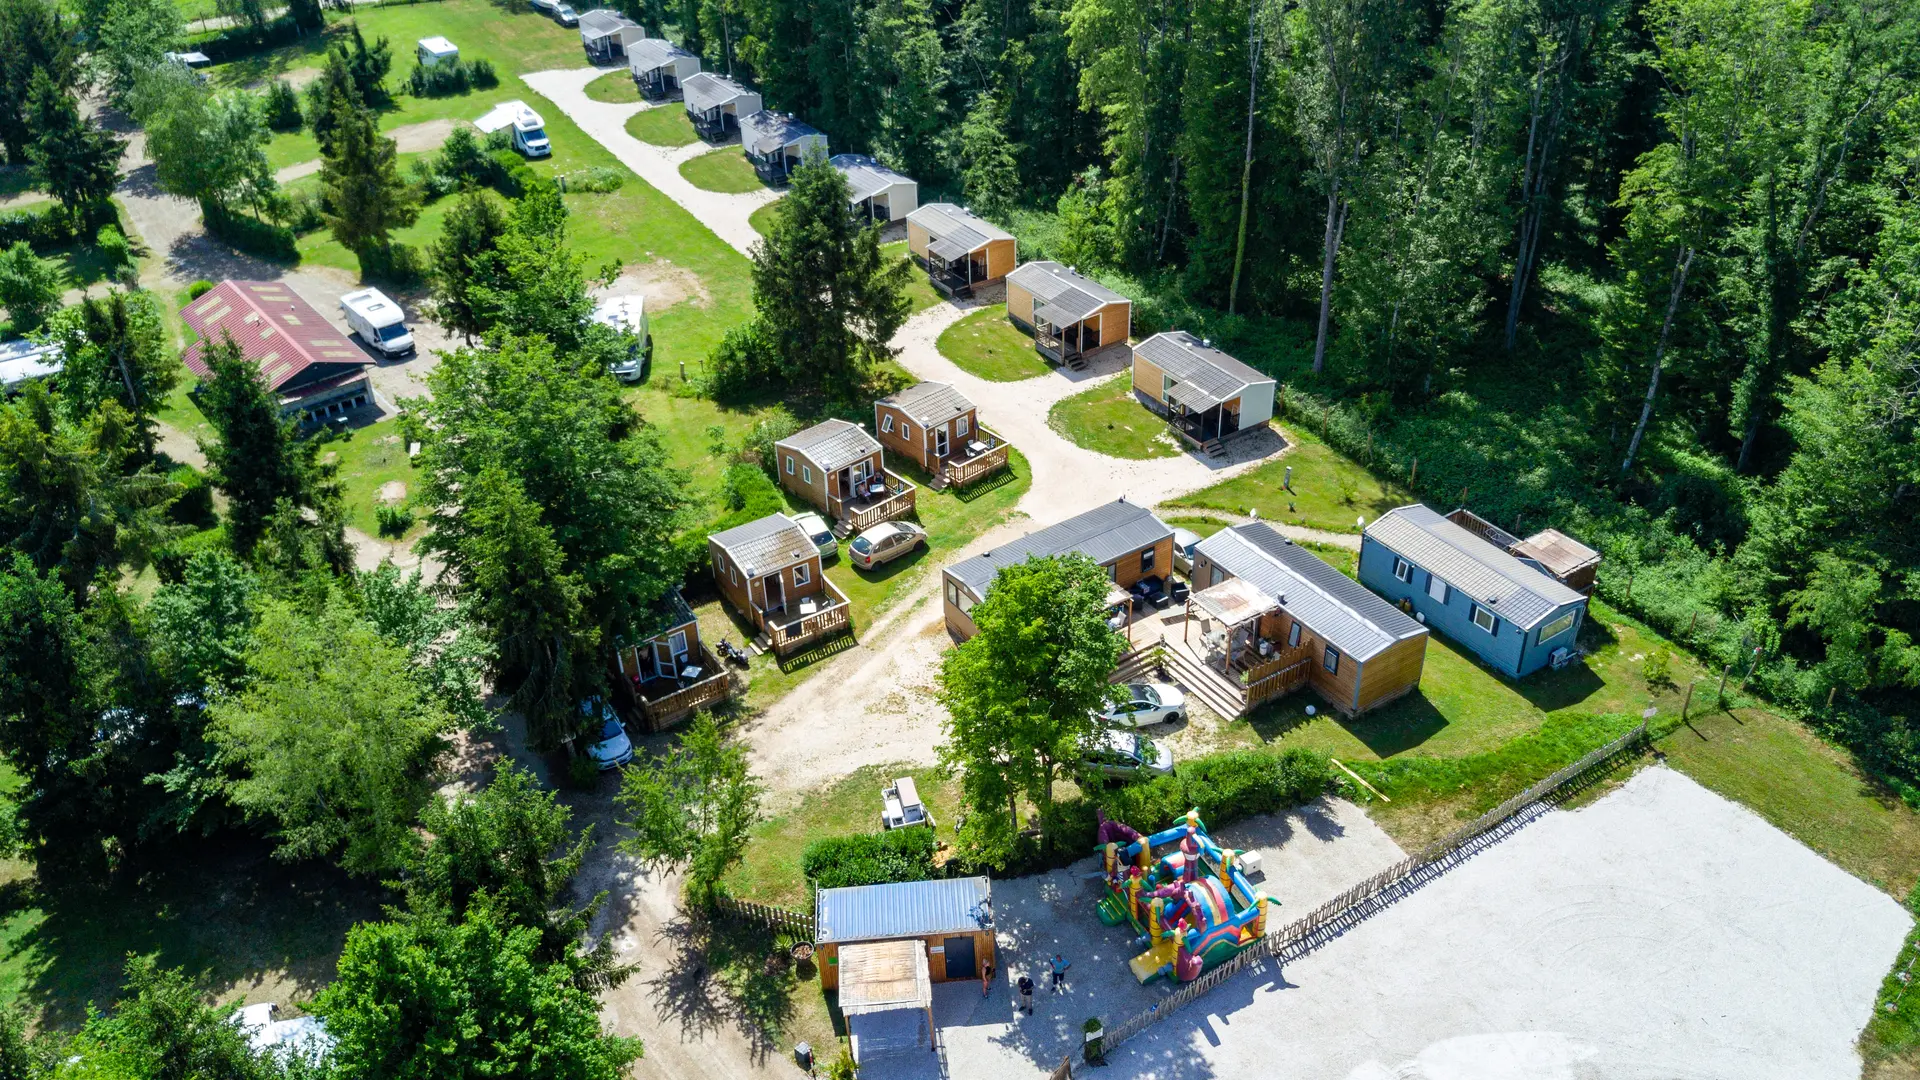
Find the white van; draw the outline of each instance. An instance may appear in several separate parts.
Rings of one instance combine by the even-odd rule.
[[[630,344],[625,359],[610,364],[610,372],[623,382],[635,383],[645,378],[652,347],[643,295],[628,295],[606,299],[597,306],[591,318],[593,322],[606,326],[630,338]]]
[[[376,289],[369,288],[344,295],[339,303],[350,327],[371,347],[386,356],[404,355],[414,349],[413,339],[404,322],[404,314],[399,305]]]
[[[547,157],[551,151],[549,139],[544,131],[544,123],[539,114],[522,101],[514,100],[496,106],[476,121],[475,126],[485,135],[504,128],[511,128],[513,147],[530,158]]]

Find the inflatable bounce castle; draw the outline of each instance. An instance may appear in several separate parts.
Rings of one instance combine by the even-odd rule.
[[[1099,905],[1101,921],[1113,926],[1128,921],[1142,935],[1135,943],[1142,952],[1129,963],[1140,983],[1162,976],[1185,983],[1254,943],[1265,934],[1267,897],[1254,891],[1237,862],[1240,852],[1214,844],[1194,808],[1166,830],[1145,838],[1126,824],[1100,817],[1098,838],[1108,892]],[[1172,848],[1156,858],[1155,849]]]

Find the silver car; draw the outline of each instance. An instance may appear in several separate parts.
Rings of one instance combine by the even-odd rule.
[[[1190,575],[1193,571],[1194,550],[1203,538],[1190,530],[1176,526],[1173,530],[1173,556],[1176,571]]]
[[[911,522],[889,520],[860,533],[849,546],[849,556],[854,565],[862,569],[871,569],[900,557],[927,544],[927,535],[924,529]]]
[[[1107,729],[1098,735],[1084,753],[1080,765],[1082,772],[1122,778],[1147,777],[1170,774],[1174,766],[1173,756],[1170,750],[1146,737],[1130,731]]]
[[[815,545],[817,550],[823,559],[831,559],[838,556],[838,542],[831,529],[820,514],[812,512],[792,516],[793,521],[805,532]]]
[[[1163,683],[1138,683],[1115,688],[1123,693],[1123,699],[1094,714],[1097,719],[1110,726],[1133,728],[1187,719],[1186,706],[1183,692],[1177,687]]]

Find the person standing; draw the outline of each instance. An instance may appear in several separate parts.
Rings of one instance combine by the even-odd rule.
[[[1021,1002],[1025,1010],[1030,1016],[1033,1012],[1033,998],[1034,984],[1032,979],[1024,973],[1018,978],[1018,986],[1021,997]]]
[[[1050,993],[1061,993],[1067,971],[1071,965],[1061,954],[1056,952],[1049,963],[1051,974],[1051,982]]]
[[[989,997],[994,970],[991,961],[987,961],[982,965],[981,981],[983,998]]]

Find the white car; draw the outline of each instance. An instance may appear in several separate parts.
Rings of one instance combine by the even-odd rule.
[[[588,754],[602,772],[624,765],[633,760],[635,748],[613,708],[603,698],[595,697],[582,702],[580,708],[582,715],[591,723],[597,723],[592,737],[596,740],[588,746]]]
[[[1178,687],[1162,683],[1138,683],[1116,688],[1125,694],[1123,700],[1095,713],[1096,718],[1110,725],[1131,728],[1184,720],[1187,715],[1184,694]]]
[[[823,560],[838,557],[838,543],[831,529],[820,514],[812,512],[792,516],[792,520],[811,538]]]
[[[849,546],[849,556],[854,565],[862,569],[871,569],[905,555],[927,544],[927,532],[918,525],[904,521],[889,521],[874,526],[858,535]]]
[[[579,22],[579,17],[575,10],[568,4],[560,3],[553,9],[553,16],[562,26],[575,27]]]
[[[1191,575],[1193,571],[1194,550],[1203,538],[1190,530],[1176,526],[1173,530],[1173,556],[1176,570]]]
[[[1175,762],[1170,750],[1146,737],[1129,731],[1107,729],[1099,734],[1083,755],[1080,765],[1083,772],[1123,778],[1171,774]]]

